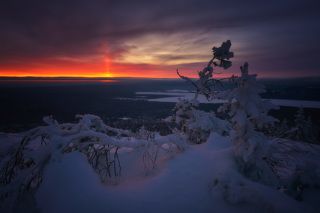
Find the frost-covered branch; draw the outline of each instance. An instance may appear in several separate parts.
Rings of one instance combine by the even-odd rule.
[[[215,79],[213,78],[213,74],[217,74],[219,73],[214,73],[214,69],[215,67],[219,67],[225,69],[227,69],[232,66],[232,62],[229,60],[234,56],[233,52],[230,52],[231,44],[231,40],[226,40],[228,41],[221,43],[223,44],[219,47],[213,47],[212,49],[213,53],[213,57],[212,58],[208,63],[202,70],[198,72],[198,79],[196,80],[195,81],[188,77],[181,75],[177,69],[177,72],[178,76],[182,79],[187,81],[188,82],[192,84],[195,89],[195,94],[194,99],[196,100],[197,99],[199,94],[201,94],[205,96],[208,100],[213,96],[215,92],[215,88],[218,86],[222,86],[221,80]]]

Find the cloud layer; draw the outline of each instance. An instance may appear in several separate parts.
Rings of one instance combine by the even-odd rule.
[[[230,38],[233,43],[233,50],[236,55],[233,68],[229,73],[236,72],[242,62],[249,61],[254,72],[264,76],[280,76],[320,75],[320,62],[319,57],[320,17],[318,1],[309,1],[287,0],[277,1],[271,0],[266,2],[256,1],[174,0],[151,1],[108,0],[67,0],[43,1],[30,0],[26,1],[10,0],[1,3],[0,12],[0,74],[20,73],[31,74],[40,72],[44,75],[50,70],[60,75],[69,71],[71,74],[100,75],[106,72],[111,72],[116,75],[121,75],[161,77],[175,77],[175,67],[183,68],[190,74],[195,70],[200,69],[205,61],[209,59],[212,46]]]

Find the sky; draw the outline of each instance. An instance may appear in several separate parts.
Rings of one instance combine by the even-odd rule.
[[[224,40],[231,40],[232,45],[231,49],[235,55],[232,68],[225,70],[216,70],[222,77],[238,73],[240,65],[247,61],[250,65],[250,72],[255,73],[262,77],[285,77],[320,76],[320,2],[316,0],[270,0],[266,1],[252,0],[233,1],[199,0],[58,0],[51,1],[45,0],[5,0],[0,2],[0,76],[66,76],[89,77],[132,77],[175,78],[177,67],[182,74],[193,77],[203,68],[210,59],[212,54],[211,50],[213,46],[219,46]]]

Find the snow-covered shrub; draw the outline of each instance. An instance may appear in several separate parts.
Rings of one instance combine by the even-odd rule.
[[[214,112],[207,112],[199,110],[193,110],[193,118],[194,119],[189,122],[188,127],[190,129],[201,129],[205,131],[214,132],[215,132],[221,135],[227,135],[231,129],[231,126],[229,122],[225,120],[221,119],[216,116]]]
[[[193,112],[193,116],[192,120],[189,121],[187,127],[187,131],[189,140],[194,142],[197,143],[201,143],[206,141],[212,131],[222,135],[227,135],[231,128],[230,123],[217,117],[216,116],[214,112],[206,112],[199,110],[194,110]]]
[[[197,101],[184,99],[180,99],[176,104],[173,110],[173,116],[171,117],[171,121],[175,122],[180,130],[183,132],[186,132],[187,127],[189,120],[191,120],[193,117],[193,112],[199,104]]]
[[[146,140],[146,144],[143,148],[142,153],[142,160],[146,174],[148,174],[157,167],[157,159],[158,155],[161,145],[156,143],[155,140],[156,133],[146,130],[144,126],[142,126],[136,134],[136,138],[139,139]]]
[[[157,167],[157,161],[158,156],[161,146],[157,144],[152,140],[149,140],[143,150],[142,159],[144,167],[146,174],[148,174]]]
[[[60,124],[50,116],[44,118],[45,126],[36,128],[21,134],[21,141],[16,143],[10,147],[11,152],[1,157],[0,170],[0,208],[10,212],[19,204],[27,205],[34,202],[33,199],[34,194],[42,182],[43,176],[43,172],[47,166],[51,163],[51,159],[55,159],[58,156],[72,152],[78,152],[84,154],[87,158],[88,162],[99,176],[102,182],[111,183],[118,182],[119,177],[122,173],[121,161],[119,154],[120,150],[132,150],[141,155],[149,169],[153,169],[157,165],[159,149],[164,157],[167,153],[169,157],[174,153],[180,152],[186,148],[185,140],[179,134],[173,134],[162,136],[156,133],[147,131],[143,127],[138,134],[134,134],[130,131],[114,128],[105,124],[98,116],[88,114],[86,115],[78,115],[79,120],[78,123],[64,123]]]
[[[230,129],[230,125],[228,122],[216,117],[214,112],[206,112],[197,109],[199,103],[195,100],[188,101],[190,100],[181,99],[176,105],[174,109],[174,114],[171,118],[173,122],[177,124],[179,130],[187,136],[188,141],[195,144],[199,144],[205,142],[208,138],[211,132],[216,132],[220,134],[226,134]]]
[[[78,151],[86,155],[88,161],[92,167],[99,176],[101,181],[104,182],[111,183],[115,182],[117,177],[121,176],[121,165],[118,153],[120,146],[115,145],[111,144],[99,144],[99,137],[82,136],[84,137],[77,138],[73,140],[64,147],[62,151],[66,153]]]
[[[186,135],[187,139],[192,143],[194,143],[198,144],[204,142],[208,136],[208,132],[206,131],[200,131],[202,130],[198,128],[190,129],[189,127],[190,121],[191,123],[194,119],[194,112],[199,104],[196,100],[191,100],[181,99],[178,103],[177,101],[175,108],[173,109],[174,113],[172,117],[171,116],[171,121],[176,123],[178,128],[182,133]]]
[[[158,166],[159,156],[165,156],[170,158],[176,154],[185,150],[186,148],[185,137],[181,137],[180,133],[175,133],[165,136],[161,136],[158,132],[154,132],[147,130],[143,125],[136,134],[135,139],[143,141],[143,146],[141,146],[142,161],[144,168],[145,174],[148,175],[152,173]]]
[[[155,137],[156,133],[148,130],[143,126],[137,131],[136,135],[135,133],[135,138],[145,140],[153,140]]]
[[[18,202],[23,202],[27,199],[32,202],[34,199],[34,194],[40,184],[41,184],[42,180],[43,171],[51,157],[52,144],[50,142],[50,136],[41,128],[37,128],[28,132],[22,137],[21,141],[14,149],[11,153],[7,153],[7,157],[2,162],[0,170],[0,207],[12,212],[12,208],[15,207]]]

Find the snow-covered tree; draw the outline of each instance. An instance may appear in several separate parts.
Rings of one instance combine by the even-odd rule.
[[[176,105],[174,109],[173,121],[177,123],[178,127],[187,137],[190,142],[196,144],[205,142],[212,131],[216,132],[220,134],[224,134],[229,131],[230,127],[229,123],[220,119],[212,112],[210,113],[198,110],[199,104],[197,99],[199,95],[203,95],[209,100],[213,98],[216,93],[216,89],[217,85],[222,85],[221,81],[213,77],[213,74],[219,74],[214,72],[214,67],[219,67],[227,70],[233,63],[229,60],[235,55],[230,50],[232,41],[228,40],[223,42],[221,46],[212,48],[213,56],[202,70],[198,72],[198,77],[195,81],[188,77],[181,75],[177,69],[177,73],[179,77],[193,85],[195,89],[193,100],[180,100]]]
[[[294,127],[290,129],[290,130],[288,133],[288,137],[295,140],[309,142],[313,143],[317,143],[317,134],[315,130],[315,126],[314,126],[310,117],[307,118],[305,114],[304,110],[301,106],[301,109],[300,107],[295,115],[294,123]]]
[[[234,144],[234,153],[241,170],[247,175],[256,180],[262,180],[266,182],[273,182],[272,173],[268,167],[266,161],[268,149],[267,150],[268,143],[263,133],[256,131],[272,124],[277,120],[267,114],[269,110],[275,108],[272,104],[264,100],[259,95],[264,92],[264,87],[256,79],[256,75],[248,73],[248,63],[245,63],[241,68],[241,76],[235,80],[237,84],[235,88],[227,93],[227,98],[228,102],[218,109],[221,111],[227,112],[231,119],[233,130],[231,134],[231,137]]]
[[[220,74],[214,72],[214,68],[217,67],[224,68],[222,69],[227,69],[232,66],[232,62],[229,60],[234,57],[234,53],[230,51],[231,46],[231,42],[232,41],[228,40],[227,41],[222,43],[223,44],[219,47],[214,47],[212,48],[213,56],[212,58],[204,68],[200,71],[198,71],[198,79],[195,81],[188,77],[184,76],[181,75],[177,69],[177,72],[178,76],[183,79],[190,83],[194,86],[195,90],[195,94],[194,99],[196,100],[197,99],[199,94],[204,95],[207,99],[211,99],[215,93],[215,89],[217,85],[221,85],[221,81],[214,78],[213,79],[213,74]]]
[[[287,119],[283,119],[276,127],[276,129],[271,129],[276,132],[275,133],[274,135],[278,136],[279,137],[287,137],[289,129],[291,128],[289,127]]]

